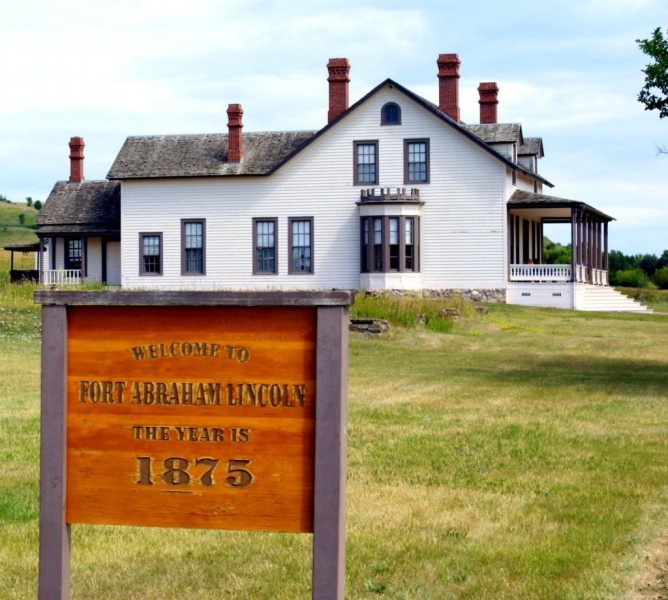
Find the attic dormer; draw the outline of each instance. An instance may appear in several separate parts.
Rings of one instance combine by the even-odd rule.
[[[524,143],[519,146],[517,162],[520,166],[534,173],[538,173],[538,160],[544,156],[542,138],[525,138]]]

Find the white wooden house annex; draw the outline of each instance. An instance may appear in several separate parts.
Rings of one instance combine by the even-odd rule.
[[[439,105],[434,105],[387,78],[350,107],[348,101],[349,61],[333,58],[328,62],[329,101],[328,124],[319,131],[244,133],[241,105],[228,105],[228,133],[215,134],[128,137],[103,182],[86,182],[83,178],[83,139],[72,138],[70,182],[58,182],[43,208],[38,233],[48,249],[41,257],[41,278],[44,284],[95,278],[122,287],[160,289],[324,289],[475,290],[482,296],[495,295],[509,302],[575,308],[598,308],[587,301],[588,288],[607,288],[607,232],[611,218],[587,204],[543,194],[552,185],[537,172],[543,149],[541,138],[524,138],[520,124],[497,124],[498,88],[494,82],[480,84],[480,124],[462,124],[459,118],[459,58],[449,53],[438,57]],[[573,253],[570,265],[542,265],[543,224],[547,222],[570,223]]]

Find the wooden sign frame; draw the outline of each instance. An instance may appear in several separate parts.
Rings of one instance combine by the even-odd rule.
[[[298,519],[282,530],[313,532],[312,598],[318,600],[342,600],[344,596],[345,556],[345,521],[348,309],[354,297],[350,291],[312,292],[214,292],[47,291],[35,291],[35,302],[42,304],[42,336],[39,569],[38,595],[41,600],[64,600],[70,598],[70,521],[104,523],[105,516],[70,513],[67,506],[68,484],[68,400],[72,404],[72,379],[69,375],[75,365],[70,364],[71,325],[89,310],[97,317],[126,310],[148,314],[152,311],[170,311],[172,307],[186,307],[195,314],[209,310],[253,311],[253,317],[266,311],[269,319],[272,310],[284,315],[289,307],[308,313],[315,329],[311,346],[314,379],[312,441],[304,446],[313,454],[305,464],[312,469],[312,504],[307,507],[307,527]],[[109,400],[116,389],[119,403],[125,384],[121,373],[117,382],[106,386]],[[88,401],[88,383],[78,382],[82,403]],[[200,351],[217,357],[218,350],[210,344]],[[228,464],[232,486],[235,474],[246,472]],[[209,527],[205,521],[190,525],[187,520],[177,526]],[[157,346],[149,352],[169,354],[170,350]],[[140,469],[141,477],[151,486],[151,475]],[[165,526],[160,523],[143,522],[128,524]],[[170,436],[169,427],[162,427],[165,440]],[[213,527],[228,528],[224,521]],[[179,347],[173,346],[172,354],[180,353]],[[271,525],[256,528],[273,530]],[[152,468],[147,461],[141,467]]]

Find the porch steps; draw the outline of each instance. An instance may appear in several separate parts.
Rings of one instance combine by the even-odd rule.
[[[588,311],[613,312],[638,312],[651,313],[653,311],[637,301],[607,286],[584,285],[577,310]]]

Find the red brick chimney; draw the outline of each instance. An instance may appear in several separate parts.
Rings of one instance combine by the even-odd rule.
[[[439,84],[439,109],[458,123],[460,122],[459,93],[459,67],[461,63],[457,54],[440,54],[437,60]]]
[[[327,65],[329,75],[328,79],[329,85],[329,101],[328,122],[331,122],[348,108],[349,102],[349,94],[348,90],[350,65],[349,61],[345,58],[331,58]]]
[[[71,138],[69,142],[70,152],[69,159],[70,157],[70,172],[69,183],[78,183],[84,180],[83,164],[84,160],[83,150],[85,145],[83,138],[76,136]]]
[[[481,82],[478,88],[479,93],[480,115],[480,124],[492,124],[497,123],[497,115],[498,95],[499,89],[496,82]]]
[[[242,131],[243,126],[242,121],[243,110],[241,104],[229,104],[227,109],[228,119],[228,141],[227,162],[240,162],[243,154]]]

